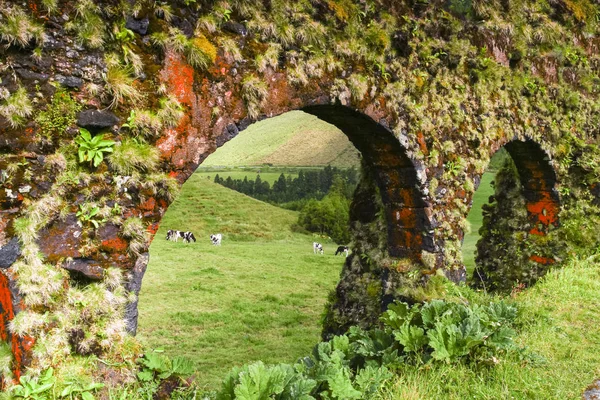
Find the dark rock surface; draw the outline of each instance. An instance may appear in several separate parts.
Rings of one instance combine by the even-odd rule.
[[[37,73],[26,69],[21,68],[16,71],[19,76],[24,80],[32,80],[45,81],[49,78],[48,74],[41,73]]]
[[[56,75],[55,77],[56,81],[65,86],[71,88],[75,88],[80,89],[83,85],[83,80],[80,78],[74,76],[70,76]]]
[[[219,147],[221,146],[238,135],[239,131],[238,127],[234,124],[233,123],[228,125],[227,125],[223,131],[222,135],[218,136],[216,142],[217,146]]]
[[[137,19],[133,17],[128,17],[125,27],[141,35],[146,35],[148,32],[149,22],[149,18]]]
[[[100,129],[109,128],[119,123],[119,118],[114,114],[112,112],[99,110],[86,110],[81,112],[77,116],[77,125],[89,129]]]
[[[64,220],[60,220],[54,224],[40,231],[38,242],[40,249],[48,258],[51,262],[55,262],[64,257],[69,257],[76,258],[81,256],[79,249],[81,245],[81,240],[82,230],[78,223],[77,217],[73,214],[69,214]]]
[[[84,276],[89,279],[97,281],[102,280],[104,276],[104,269],[100,266],[98,262],[94,260],[83,258],[78,258],[63,264],[62,267],[67,270]]]
[[[9,268],[16,260],[21,254],[21,251],[18,239],[15,237],[10,240],[10,241],[0,248],[0,268]]]
[[[245,36],[249,33],[247,29],[243,24],[232,21],[229,21],[224,24],[223,23],[222,29],[225,31],[239,35],[244,36]]]

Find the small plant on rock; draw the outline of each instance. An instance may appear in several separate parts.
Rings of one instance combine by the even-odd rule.
[[[78,224],[81,226],[91,224],[97,229],[102,221],[97,219],[100,208],[97,206],[87,203],[89,204],[79,205],[79,210],[76,214],[77,218],[79,219]]]
[[[22,376],[19,381],[19,385],[14,386],[11,390],[12,398],[20,399],[43,400],[51,398],[51,393],[50,393],[56,382],[56,379],[53,368],[48,368],[39,378],[33,378],[27,375]]]
[[[58,90],[52,98],[52,102],[47,106],[46,110],[39,113],[35,120],[40,125],[43,135],[50,138],[55,135],[60,135],[70,126],[75,122],[77,113],[82,107],[71,97],[69,93],[64,90]]]
[[[115,142],[111,140],[104,140],[104,134],[97,135],[92,137],[91,133],[86,128],[80,128],[80,136],[75,139],[75,142],[79,145],[78,154],[80,163],[89,162],[95,167],[96,167],[103,161],[104,153],[112,153]]]

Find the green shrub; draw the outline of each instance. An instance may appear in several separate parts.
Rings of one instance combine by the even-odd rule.
[[[137,375],[138,379],[143,382],[149,382],[155,380],[162,380],[172,378],[183,378],[191,375],[194,371],[194,367],[192,361],[183,357],[176,357],[172,360],[156,351],[146,353],[143,357],[138,359],[137,362],[141,368]]]
[[[234,368],[225,379],[215,398],[219,400],[242,398],[265,399],[369,399],[375,397],[380,386],[393,375],[389,370],[397,368],[404,363],[482,361],[495,360],[499,354],[514,347],[512,325],[516,317],[516,308],[501,302],[485,306],[467,305],[436,300],[422,305],[410,306],[404,303],[394,303],[381,318],[386,329],[365,330],[353,326],[346,335],[334,336],[331,341],[319,343],[313,350],[312,355],[304,358],[294,365],[281,364],[269,366],[261,362]]]
[[[339,244],[347,244],[350,240],[350,230],[348,224],[350,216],[350,201],[344,194],[344,183],[339,176],[336,176],[333,184],[328,194],[321,200],[312,199],[307,202],[302,209],[298,217],[298,225],[303,228],[311,232],[316,232],[330,236],[332,240]]]
[[[391,305],[381,318],[386,327],[386,331],[392,334],[395,339],[401,346],[402,353],[424,361],[431,359],[448,363],[456,362],[464,358],[471,360],[488,360],[503,351],[515,347],[512,338],[516,333],[511,326],[517,315],[515,308],[502,302],[493,303],[488,306],[475,305],[470,307],[463,304],[447,302],[442,300],[434,300],[423,305],[417,304],[412,307],[404,303],[398,303]]]

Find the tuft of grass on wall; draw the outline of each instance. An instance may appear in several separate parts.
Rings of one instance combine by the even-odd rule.
[[[25,125],[29,116],[33,113],[33,108],[31,100],[29,98],[27,91],[24,87],[21,87],[11,94],[6,91],[3,92],[0,88],[0,99],[4,96],[4,101],[0,102],[0,115],[5,118],[13,129]]]
[[[156,168],[160,159],[160,152],[155,146],[133,139],[126,138],[119,144],[115,146],[112,154],[108,157],[108,161],[111,167],[120,175],[130,175],[134,173],[141,173],[154,171]]]
[[[30,16],[25,13],[20,7],[14,5],[10,6],[3,2],[0,6],[0,40],[6,43],[10,46],[12,45],[22,47],[26,47],[34,42],[38,45],[42,45],[44,41],[44,30],[42,25],[32,20]]]

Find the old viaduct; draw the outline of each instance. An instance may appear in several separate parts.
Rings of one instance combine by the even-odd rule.
[[[226,6],[202,0],[160,9],[154,2],[102,3],[58,1],[55,10],[33,0],[25,7],[16,2],[0,3],[1,24],[19,18],[29,24],[30,37],[18,31],[0,33],[0,184],[0,337],[11,344],[16,372],[26,365],[48,366],[58,354],[103,352],[136,328],[138,294],[148,259],[147,249],[176,190],[208,155],[254,121],[300,109],[340,128],[363,155],[363,179],[356,192],[351,214],[355,256],[348,259],[331,306],[330,327],[334,332],[353,324],[372,325],[381,311],[406,286],[422,285],[438,269],[456,283],[465,279],[460,250],[471,199],[491,156],[503,146],[514,159],[522,184],[529,223],[527,235],[542,236],[562,228],[562,211],[574,204],[594,204],[597,178],[596,145],[600,131],[600,39],[597,28],[566,1],[546,8],[529,1],[523,18],[520,5],[499,1],[492,7],[453,8],[444,2],[347,1],[283,2],[231,2]],[[78,159],[80,127],[115,142],[115,155],[127,145],[132,149],[119,161],[107,152],[97,165]],[[531,257],[542,266],[557,263],[551,248]],[[93,295],[102,300],[90,310],[81,308],[78,298]],[[538,32],[539,20],[551,23],[556,33],[549,39]],[[137,158],[142,145],[147,151],[145,160]],[[92,21],[103,21],[96,33]]]

